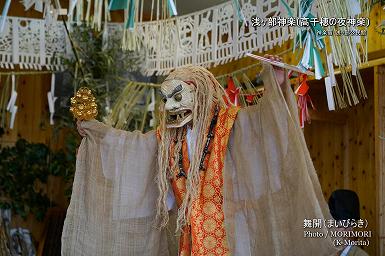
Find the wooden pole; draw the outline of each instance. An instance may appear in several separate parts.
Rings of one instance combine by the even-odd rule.
[[[375,107],[374,111],[375,129],[375,165],[377,181],[377,200],[376,204],[377,208],[377,225],[378,229],[377,242],[377,251],[376,255],[385,255],[385,140],[383,139],[385,136],[385,65],[374,66],[374,99]]]

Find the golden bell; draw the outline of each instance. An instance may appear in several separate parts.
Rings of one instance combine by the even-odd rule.
[[[81,87],[71,99],[71,105],[70,110],[76,119],[81,120],[89,120],[94,119],[97,115],[98,111],[97,110],[97,105],[95,102],[95,98],[92,94],[91,90],[87,88],[83,87]]]

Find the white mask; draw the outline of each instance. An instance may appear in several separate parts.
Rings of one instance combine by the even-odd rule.
[[[183,81],[179,80],[171,80],[163,83],[161,87],[161,92],[165,106],[166,124],[166,128],[176,128],[181,127],[189,123],[193,119],[194,97],[195,87]]]

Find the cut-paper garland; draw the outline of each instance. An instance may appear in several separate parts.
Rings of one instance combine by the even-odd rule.
[[[231,1],[225,3],[200,11],[166,20],[147,22],[139,22],[135,24],[135,45],[141,44],[145,55],[145,61],[143,65],[143,72],[147,75],[165,75],[175,68],[191,64],[203,66],[207,68],[223,64],[242,57],[247,53],[255,51],[267,51],[277,45],[281,45],[293,36],[293,30],[287,27],[258,27],[246,26],[245,22],[241,25],[236,11]],[[62,23],[55,21],[48,24],[45,20],[11,17],[7,17],[4,34],[0,41],[0,67],[11,68],[18,64],[23,68],[38,69],[45,67],[52,69],[62,68],[62,56],[70,54],[70,46]],[[248,22],[255,14],[262,18],[266,18],[272,15],[281,16],[288,16],[280,4],[276,5],[271,0],[263,4],[264,8],[249,1],[245,1],[241,6],[243,15]],[[124,24],[108,23],[105,37],[114,40],[122,40],[124,28]]]
[[[242,2],[241,8],[238,0],[234,0],[201,11],[167,20],[137,23],[135,27],[129,26],[135,33],[127,36],[139,37],[134,40],[125,38],[136,45],[140,42],[144,47],[146,58],[144,65],[144,73],[148,75],[156,74],[164,75],[177,67],[193,64],[209,67],[215,66],[239,58],[252,51],[264,51],[291,38],[295,35],[295,46],[304,47],[304,52],[300,64],[305,68],[315,68],[316,78],[321,78],[324,72],[319,49],[323,49],[325,45],[322,38],[318,37],[316,33],[320,28],[316,26],[311,26],[305,30],[300,28],[295,30],[289,27],[257,27],[247,26],[247,22],[240,23],[241,19],[251,20],[254,14],[263,19],[273,16],[285,17],[294,15],[289,6],[297,6],[301,8],[295,16],[310,18],[328,14],[330,6],[322,4],[316,8],[317,13],[312,14],[310,1],[306,1],[307,5],[295,5],[295,1],[302,4],[303,0],[276,1],[265,1],[262,7],[258,6],[247,0]],[[18,64],[21,68],[39,69],[43,67],[56,70],[62,68],[61,57],[71,53],[68,41],[61,24],[54,21],[17,18],[7,18],[4,23],[3,37],[0,38],[0,67],[11,68]],[[350,105],[358,104],[358,97],[367,98],[357,67],[361,62],[358,50],[360,40],[358,36],[342,37],[350,47],[341,48],[343,44],[334,42],[330,36],[332,52],[334,61],[326,60],[330,78],[324,86],[332,86],[332,95],[327,87],[329,108],[333,109],[332,100],[336,109],[346,106],[345,100]],[[122,37],[125,26],[121,24],[108,24],[102,38],[112,37],[116,39]],[[333,16],[344,17],[348,15],[358,15],[361,11],[357,0],[350,0],[347,4],[353,6],[353,10],[346,5],[332,10],[350,10],[346,15]],[[334,77],[334,65],[338,65],[342,71],[343,83],[343,94],[341,94]],[[343,70],[351,62],[352,74],[358,80],[358,96],[356,95],[350,76]],[[81,0],[77,1],[71,0],[70,5],[70,14],[76,6],[81,11]],[[37,3],[46,1],[32,1],[35,5],[35,9],[42,9]],[[98,0],[99,6],[107,1]],[[130,0],[130,4],[135,4],[136,0]],[[351,60],[343,64],[341,60]],[[168,2],[170,8],[174,3]],[[127,3],[129,0],[120,0]],[[87,15],[90,14],[87,6]]]
[[[66,35],[65,29],[62,23],[56,21],[48,23],[46,20],[14,17],[7,17],[4,30],[0,38],[0,68],[13,69],[17,66],[22,69],[29,69],[40,70],[43,68],[50,70],[64,70],[63,57],[71,54],[71,47]]]
[[[276,45],[280,45],[295,35],[294,27],[271,27],[267,26],[263,27],[246,26],[245,22],[239,23],[240,19],[237,11],[234,7],[233,0],[225,3],[200,11],[170,19],[136,23],[133,34],[124,39],[136,46],[141,45],[144,50],[145,60],[143,64],[143,72],[147,75],[165,75],[175,68],[191,64],[203,66],[207,68],[222,64],[243,57],[246,53],[269,50]],[[4,37],[0,39],[0,44],[5,46],[0,47],[0,65],[6,68],[18,64],[25,68],[38,69],[44,67],[59,69],[62,65],[60,56],[70,54],[70,48],[62,23],[54,22],[47,24],[42,20],[18,18],[13,17],[7,19]],[[251,0],[242,1],[241,11],[246,21],[250,21],[254,15],[263,19],[273,16],[287,17],[291,15],[287,6],[293,6],[295,0],[283,1],[266,1],[262,5],[257,5]],[[323,74],[322,65],[316,64],[321,60],[317,50],[309,43],[309,47],[305,45],[308,63],[304,62],[307,67],[310,61],[315,63],[314,67],[318,77]],[[121,40],[123,36],[124,24],[108,23],[107,28],[103,34],[103,38],[107,38]],[[72,6],[79,5],[79,1],[71,0],[70,5],[70,14]],[[28,41],[28,47],[21,47],[24,41]],[[312,40],[309,35],[306,40]],[[135,39],[128,38],[135,35]],[[321,45],[316,39],[316,44]],[[23,22],[26,26],[20,26]]]

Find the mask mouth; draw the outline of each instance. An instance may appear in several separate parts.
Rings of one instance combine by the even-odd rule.
[[[187,120],[190,121],[192,117],[192,111],[189,109],[180,109],[182,110],[171,111],[167,111],[167,115],[166,124],[171,127],[178,127],[183,126],[186,122]]]

